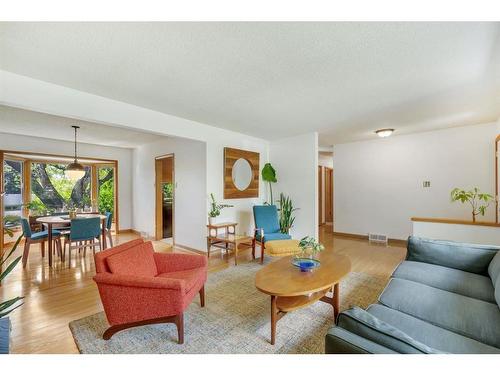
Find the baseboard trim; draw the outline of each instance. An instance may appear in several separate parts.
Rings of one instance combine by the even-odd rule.
[[[352,239],[368,241],[368,235],[363,235],[351,233],[339,232],[335,232],[336,231],[333,232],[334,236]],[[388,238],[388,243],[389,245],[406,247],[407,245],[407,240],[395,239]]]
[[[191,247],[176,243],[174,243],[173,245],[174,249],[175,247],[192,252],[202,255],[206,256],[208,252],[196,249],[195,249]]]

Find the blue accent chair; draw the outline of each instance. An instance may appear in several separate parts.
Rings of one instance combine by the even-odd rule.
[[[31,244],[39,243],[41,245],[41,249],[42,257],[46,256],[45,255],[45,242],[48,238],[48,231],[46,230],[41,231],[33,233],[30,226],[29,221],[25,218],[21,218],[21,223],[25,240],[23,255],[22,260],[23,264],[23,268],[26,268],[27,263]],[[55,244],[54,248],[58,251],[60,256],[62,255],[62,251],[60,239],[60,231],[54,229],[52,232],[53,239]]]
[[[290,234],[281,233],[277,208],[275,205],[257,205],[253,207],[255,227],[253,248],[255,248],[255,243],[259,244],[261,248],[261,264],[263,263],[265,246],[265,243],[269,241],[291,239]]]
[[[95,247],[99,245],[99,249],[102,250],[102,245],[100,236],[101,234],[101,219],[98,217],[92,217],[90,218],[79,218],[71,220],[71,229],[68,237],[65,241],[64,246],[63,257],[65,257],[66,249],[66,245],[68,245],[68,264],[71,268],[71,250],[76,249],[84,249],[84,255],[85,257],[87,247],[91,247],[95,256]]]

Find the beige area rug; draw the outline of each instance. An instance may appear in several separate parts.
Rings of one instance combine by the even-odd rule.
[[[117,333],[108,341],[102,340],[102,334],[108,326],[104,312],[73,321],[69,325],[80,352],[85,354],[98,353],[108,354],[127,353],[270,353],[323,353],[325,336],[333,321],[332,306],[320,301],[308,307],[287,314],[277,323],[277,337],[275,346],[270,344],[270,297],[258,291],[254,285],[254,275],[262,266],[254,262],[239,265],[219,272],[210,274],[206,286],[206,307],[201,308],[197,297],[185,313],[185,343],[181,345],[177,344],[177,332],[174,324],[160,324],[133,328]],[[341,310],[357,305],[364,308],[376,301],[387,280],[352,271],[341,283]]]

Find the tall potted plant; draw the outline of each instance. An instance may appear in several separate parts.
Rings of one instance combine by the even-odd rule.
[[[454,202],[459,201],[462,203],[470,203],[472,210],[472,221],[475,222],[476,220],[476,216],[480,214],[480,215],[484,216],[487,208],[491,202],[495,198],[491,195],[486,193],[481,193],[479,189],[476,187],[471,190],[467,191],[462,189],[456,188],[451,191],[451,201]]]
[[[280,228],[281,232],[285,234],[289,234],[291,227],[292,229],[295,219],[293,212],[299,209],[295,208],[291,199],[289,196],[286,196],[282,193],[280,193],[280,198],[279,202],[280,206],[278,210],[279,212],[279,220]]]
[[[11,326],[9,317],[7,315],[23,304],[19,302],[25,297],[15,297],[15,298],[5,301],[0,302],[0,354],[5,354],[9,352],[10,334]],[[22,237],[21,235],[15,243],[13,247],[8,254],[0,259],[0,264],[7,267],[5,269],[0,275],[0,282],[4,280],[7,275],[12,271],[22,258],[22,256],[17,257],[14,261],[7,265],[7,261],[15,251]]]
[[[273,199],[272,184],[277,182],[276,173],[275,169],[273,167],[270,163],[266,163],[263,168],[261,173],[262,177],[263,180],[269,183],[270,195],[270,204],[272,205],[274,201]]]

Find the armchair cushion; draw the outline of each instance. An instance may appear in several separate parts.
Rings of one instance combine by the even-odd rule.
[[[128,249],[116,254],[112,255],[107,258],[107,263],[112,274],[124,275],[144,277],[155,277],[158,273],[155,261],[154,252],[151,242],[147,242],[136,247]]]
[[[203,285],[206,280],[206,273],[201,271],[201,269],[192,269],[190,270],[176,271],[174,272],[162,273],[157,276],[156,279],[162,279],[167,280],[178,281],[184,284],[184,292],[186,293],[195,287],[199,285]]]
[[[280,227],[279,222],[277,208],[275,205],[259,205],[257,206],[253,206],[254,219],[256,228],[260,228],[264,230],[264,237],[269,233],[276,233],[280,231]]]
[[[106,272],[111,272],[108,266],[107,262],[107,258],[115,254],[117,254],[128,249],[133,248],[140,245],[144,243],[144,239],[140,238],[119,245],[101,252],[95,253],[95,264],[97,273]]]

